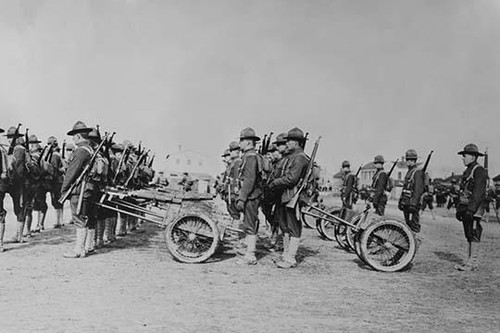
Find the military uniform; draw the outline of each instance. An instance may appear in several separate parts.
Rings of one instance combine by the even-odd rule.
[[[18,133],[16,127],[10,127],[6,135],[9,139],[16,140],[12,155],[8,155],[8,151],[2,150],[2,176],[0,179],[0,229],[0,234],[3,240],[3,231],[5,228],[5,222],[6,212],[3,205],[5,196],[7,193],[11,196],[13,204],[14,212],[17,218],[16,229],[16,235],[12,240],[12,242],[21,242],[25,240],[22,237],[24,226],[24,216],[21,203],[22,197],[22,191],[24,186],[26,154],[25,148],[20,144],[18,140],[22,135]]]
[[[356,192],[356,176],[347,168],[350,168],[350,164],[347,160],[342,163],[342,170],[346,169],[342,177],[343,181],[341,192],[341,196],[343,207],[350,210],[353,208],[353,203],[354,196]]]
[[[224,185],[226,196],[226,204],[228,212],[232,219],[236,220],[240,220],[240,213],[236,207],[236,201],[238,194],[238,180],[240,169],[242,164],[242,160],[239,155],[240,148],[238,142],[231,142],[229,145],[230,160],[227,166],[225,177],[225,187]]]
[[[373,206],[375,210],[375,213],[381,216],[385,215],[385,207],[387,203],[387,196],[385,192],[387,187],[388,180],[388,175],[383,168],[384,159],[381,155],[377,155],[374,159],[374,164],[380,164],[383,166],[377,170],[372,179],[372,194],[373,192],[372,200]]]
[[[404,217],[406,223],[414,233],[419,233],[421,229],[419,211],[421,198],[424,191],[424,178],[425,176],[423,170],[418,169],[416,162],[417,160],[417,153],[412,148],[406,152],[405,156],[406,160],[412,160],[416,163],[408,167],[408,170],[405,176],[403,187],[399,201],[398,208],[403,211]]]
[[[304,178],[309,163],[309,159],[304,152],[302,147],[306,139],[302,131],[298,128],[293,128],[288,133],[284,140],[297,142],[297,145],[290,145],[281,176],[270,183],[271,190],[283,191],[281,198],[281,205],[282,223],[284,251],[282,257],[277,263],[278,267],[283,268],[290,268],[296,265],[296,256],[299,246],[302,229],[302,225],[296,214],[297,205],[295,208],[289,208],[285,206],[293,197],[298,190],[299,181]]]
[[[465,236],[468,243],[468,258],[464,265],[454,267],[459,270],[477,270],[479,245],[482,233],[482,228],[480,223],[484,210],[481,206],[484,201],[486,193],[487,181],[488,177],[486,169],[477,163],[477,156],[485,156],[478,151],[477,145],[472,144],[468,144],[458,154],[462,155],[465,161],[468,156],[476,156],[475,160],[468,164],[462,176],[460,183],[460,190],[458,204],[456,208],[456,218],[462,222]]]
[[[26,174],[23,192],[23,210],[25,225],[25,231],[24,235],[30,237],[32,232],[31,228],[33,217],[33,210],[36,208],[35,203],[37,195],[41,186],[41,169],[39,163],[41,152],[40,142],[35,135],[31,135],[27,145],[29,149],[30,153],[27,154],[26,159]]]
[[[91,201],[94,195],[92,189],[87,185],[87,181],[85,180],[74,188],[69,197],[72,214],[72,220],[76,227],[76,239],[74,251],[63,255],[68,258],[82,258],[86,256],[85,247],[89,224],[91,224],[93,215]],[[68,165],[61,189],[62,196],[69,191],[72,185],[78,178],[92,158],[93,152],[88,140],[88,134],[92,129],[87,127],[83,122],[78,121],[67,135],[75,137],[79,136],[80,141],[76,143],[76,147],[69,159]],[[78,199],[82,199],[80,204]]]

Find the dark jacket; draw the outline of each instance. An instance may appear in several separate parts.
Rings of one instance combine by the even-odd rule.
[[[343,184],[341,194],[343,202],[348,206],[352,206],[352,201],[354,192],[355,180],[356,176],[350,172],[347,172],[343,177]]]
[[[417,164],[409,168],[405,176],[403,187],[403,191],[407,190],[410,192],[409,205],[417,207],[420,205],[421,197],[424,192],[425,188],[425,183],[424,179],[425,175],[422,170],[417,168]]]
[[[90,161],[92,156],[92,149],[88,142],[84,142],[77,145],[77,146],[71,155],[68,162],[68,166],[63,182],[61,192],[63,196],[69,189],[76,180],[80,175]],[[74,195],[79,195],[81,188],[81,184],[75,188],[71,194]]]
[[[300,181],[305,175],[309,162],[309,160],[301,147],[290,152],[285,158],[282,176],[272,181],[271,186],[273,188],[276,190],[280,190],[284,191],[281,200],[282,203],[285,203],[291,200],[291,199],[298,189],[296,188]]]
[[[469,200],[466,210],[474,214],[479,208],[485,198],[486,193],[487,181],[487,172],[484,167],[480,165],[476,162],[472,162],[474,163],[469,164],[463,174],[460,185],[461,195],[466,195]],[[474,172],[471,177],[470,177],[473,170]]]
[[[243,153],[242,160],[241,164],[238,178],[240,187],[237,201],[240,201],[247,202],[245,201],[259,198],[262,194],[262,190],[261,185],[259,181],[259,167],[258,156],[253,148]]]
[[[379,204],[384,203],[384,205],[387,201],[387,197],[385,194],[385,190],[387,186],[388,178],[388,176],[384,169],[379,169],[374,175],[372,181],[373,198],[372,201],[374,206],[377,207]]]

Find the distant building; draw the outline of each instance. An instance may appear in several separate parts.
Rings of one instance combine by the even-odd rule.
[[[333,174],[324,168],[320,168],[320,178],[318,182],[319,188],[326,191],[330,191],[332,190],[333,182]]]

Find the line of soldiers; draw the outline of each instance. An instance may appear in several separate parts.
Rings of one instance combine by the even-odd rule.
[[[463,163],[466,167],[459,184],[456,189],[456,219],[462,222],[467,245],[466,260],[462,265],[458,265],[454,268],[463,272],[478,269],[479,245],[482,233],[481,220],[488,206],[486,195],[488,177],[486,169],[477,162],[478,157],[484,156],[475,144],[467,144],[458,154],[462,156]],[[423,240],[419,235],[421,229],[420,214],[423,204],[428,204],[423,199],[429,191],[429,179],[425,170],[430,156],[422,169],[417,166],[418,155],[414,149],[409,149],[405,154],[408,170],[405,176],[402,190],[397,207],[403,212],[405,221],[414,234],[418,245]],[[383,169],[384,159],[380,154],[374,158],[374,164],[377,170],[372,179],[371,194],[369,199],[372,203],[376,214],[383,216],[387,202],[387,192],[391,190],[390,181],[390,175]],[[357,198],[357,176],[351,173],[349,162],[345,160],[342,164],[343,175],[343,187],[341,193],[343,208],[350,209]]]
[[[89,128],[79,120],[67,134],[73,138],[74,144],[64,143],[61,150],[55,136],[49,136],[46,147],[42,148],[36,135],[23,135],[19,133],[19,126],[9,128],[6,135],[9,142],[9,151],[1,146],[0,183],[0,252],[4,250],[4,237],[6,212],[3,205],[6,193],[11,196],[17,221],[16,226],[16,235],[12,241],[16,243],[24,242],[35,232],[44,231],[44,222],[47,211],[46,196],[49,192],[56,214],[54,229],[63,226],[63,206],[65,199],[69,199],[71,211],[71,222],[76,228],[76,242],[74,250],[63,255],[69,258],[82,258],[104,244],[114,242],[117,236],[123,236],[129,231],[137,231],[137,219],[124,216],[100,208],[95,204],[107,186],[117,185],[138,188],[148,184],[153,178],[152,159],[147,163],[147,151],[134,147],[128,140],[122,144],[112,142],[113,135],[108,134],[103,138],[98,128]],[[32,211],[38,212],[37,225],[32,231]],[[75,187],[78,177],[83,180]],[[82,177],[84,170],[89,171]]]
[[[271,249],[275,249],[278,237],[278,230],[282,231],[283,253],[275,262],[278,268],[293,268],[297,265],[296,257],[302,233],[302,225],[297,213],[300,204],[290,206],[292,199],[305,179],[310,159],[304,152],[304,148],[307,138],[299,128],[294,128],[285,133],[279,134],[272,144],[263,143],[266,148],[262,155],[256,151],[256,145],[260,140],[252,128],[246,128],[240,132],[239,142],[231,142],[222,156],[227,166],[217,191],[226,202],[228,212],[236,225],[242,224],[241,228],[245,234],[244,245],[237,250],[241,256],[236,260],[237,264],[254,265],[258,262],[255,255],[259,222],[258,211],[260,207],[271,227]]]

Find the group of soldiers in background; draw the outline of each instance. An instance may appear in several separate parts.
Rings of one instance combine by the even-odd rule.
[[[117,236],[123,236],[129,231],[137,231],[137,219],[125,216],[100,208],[96,204],[107,186],[122,186],[138,188],[148,184],[153,179],[152,158],[147,162],[147,150],[136,147],[126,140],[123,144],[113,142],[113,135],[107,134],[103,137],[98,128],[89,128],[79,120],[67,134],[73,138],[74,143],[64,143],[61,148],[55,136],[50,136],[45,147],[40,146],[41,142],[35,135],[20,134],[20,126],[9,128],[6,134],[9,144],[8,148],[0,146],[0,252],[4,251],[4,240],[6,213],[4,206],[4,200],[7,193],[11,196],[16,220],[16,235],[10,242],[17,243],[24,242],[35,233],[45,230],[45,217],[48,209],[46,197],[49,192],[56,217],[53,227],[58,229],[63,225],[63,209],[65,200],[69,200],[71,211],[71,222],[76,228],[76,241],[74,250],[63,255],[69,258],[82,258],[104,244],[114,242]],[[32,227],[33,211],[37,213],[36,226]]]
[[[281,231],[283,250],[282,254],[275,262],[278,268],[291,268],[297,265],[296,257],[302,233],[302,224],[297,214],[298,204],[291,204],[301,188],[311,178],[307,174],[313,159],[303,152],[307,137],[301,129],[294,128],[277,136],[274,142],[270,142],[271,135],[261,143],[259,151],[255,148],[260,139],[252,128],[247,128],[240,132],[240,142],[231,142],[222,156],[227,166],[217,190],[226,203],[227,210],[235,225],[240,226],[240,220],[242,215],[241,228],[245,234],[244,245],[239,248],[237,252],[241,255],[237,260],[238,264],[253,265],[257,263],[255,253],[259,223],[258,211],[260,207],[271,228],[271,249],[275,249],[278,239],[278,231]],[[313,195],[309,189],[305,191],[300,191],[300,195]]]

